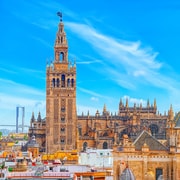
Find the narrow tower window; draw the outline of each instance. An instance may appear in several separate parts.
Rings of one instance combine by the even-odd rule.
[[[65,139],[63,138],[61,138],[60,142],[61,144],[65,144]]]
[[[61,45],[63,42],[63,37],[61,37]]]
[[[57,79],[57,87],[61,86],[60,85],[60,82],[58,77]]]
[[[63,127],[61,127],[61,133],[65,133],[65,128]]]
[[[65,53],[61,52],[59,58],[60,58],[60,62],[64,61],[64,54]]]
[[[108,144],[109,143],[105,142],[103,144],[103,149],[108,149]]]
[[[72,79],[71,82],[71,86],[74,87],[74,79]]]
[[[70,79],[68,77],[67,83],[67,87],[70,87]]]
[[[55,82],[55,78],[53,78],[52,81],[52,87],[55,87],[56,83]]]
[[[65,87],[65,76],[64,73],[61,77],[61,87]]]
[[[86,142],[84,142],[83,145],[83,151],[87,151],[86,150],[88,146],[88,143]]]
[[[65,121],[65,117],[61,117],[61,122],[64,123]]]

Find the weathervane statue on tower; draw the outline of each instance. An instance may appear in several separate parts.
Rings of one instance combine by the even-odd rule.
[[[57,12],[57,16],[61,17],[60,18],[61,23],[62,21],[62,12]]]

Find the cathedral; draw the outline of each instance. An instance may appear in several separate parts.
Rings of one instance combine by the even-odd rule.
[[[124,102],[120,99],[116,114],[109,112],[106,106],[102,107],[102,113],[98,110],[94,115],[90,115],[89,112],[77,116],[76,105],[76,64],[69,61],[68,56],[68,43],[62,18],[61,16],[56,35],[54,47],[54,58],[53,62],[47,64],[46,71],[46,117],[42,120],[40,112],[36,120],[33,112],[29,130],[29,137],[35,136],[37,141],[40,146],[40,152],[54,153],[60,150],[63,151],[77,150],[79,152],[84,151],[88,148],[101,149],[113,149],[115,158],[113,167],[114,173],[114,179],[119,179],[123,170],[127,170],[127,167],[131,167],[137,179],[144,179],[148,172],[153,170],[154,174],[162,175],[164,171],[167,178],[171,176],[180,178],[177,174],[180,173],[180,164],[175,163],[173,158],[178,158],[180,163],[180,116],[178,113],[174,118],[174,114],[172,106],[170,106],[168,113],[160,114],[157,109],[156,100],[155,98],[152,104],[148,99],[146,106],[134,103],[133,107],[129,105],[128,99]],[[172,171],[174,162],[177,171]],[[126,166],[121,168],[122,161]],[[161,152],[161,157],[157,154]],[[138,173],[140,169],[142,173]],[[145,154],[146,159],[143,158]],[[153,163],[150,163],[151,159]]]

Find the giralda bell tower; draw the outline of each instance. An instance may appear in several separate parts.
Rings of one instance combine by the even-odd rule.
[[[62,21],[62,14],[58,12],[58,16],[60,16],[60,22],[59,24],[55,42],[54,51],[55,55],[54,60],[51,64],[47,65],[46,74],[46,149],[47,153],[51,153],[55,152],[59,150],[69,150],[76,149],[77,127],[76,101],[76,67],[75,63],[71,64],[68,60],[68,45],[66,37],[66,34],[64,30],[64,25]]]

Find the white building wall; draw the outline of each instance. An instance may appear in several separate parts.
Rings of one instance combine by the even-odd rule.
[[[82,165],[87,165],[95,167],[103,168],[112,167],[113,164],[112,149],[87,149],[87,151],[85,152],[81,152],[79,155],[79,164]]]

